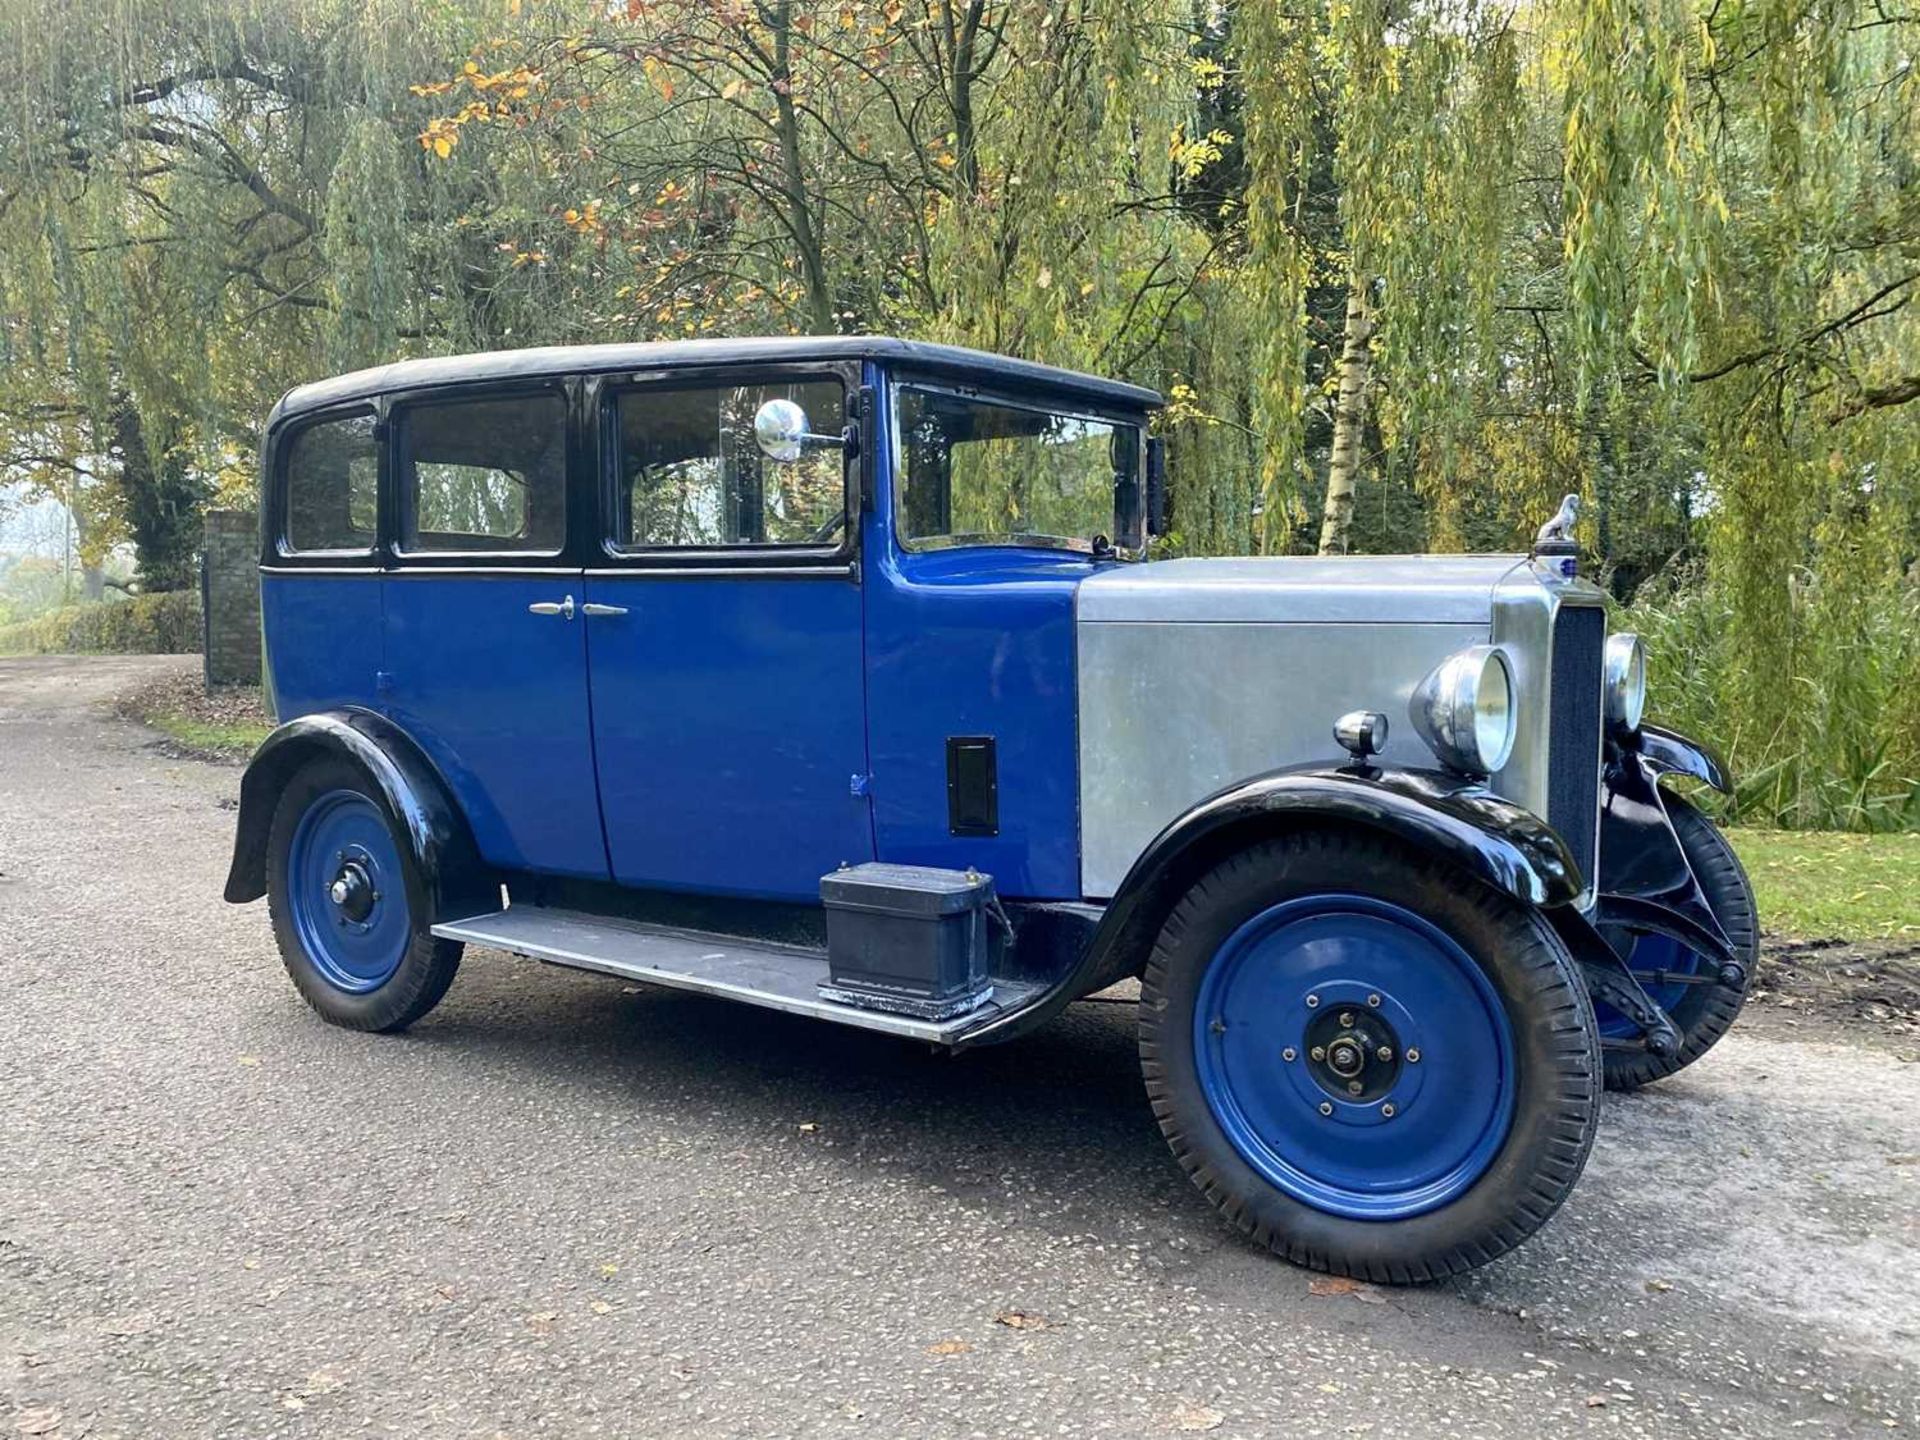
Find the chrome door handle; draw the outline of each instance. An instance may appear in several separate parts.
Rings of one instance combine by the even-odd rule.
[[[586,602],[581,607],[582,613],[587,616],[622,616],[629,613],[627,607],[616,606],[592,602]]]
[[[529,613],[544,616],[557,616],[570,620],[575,616],[575,600],[569,593],[561,602],[535,602],[528,605]]]

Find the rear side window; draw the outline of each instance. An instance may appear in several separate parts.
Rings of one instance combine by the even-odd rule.
[[[286,482],[286,541],[289,551],[371,551],[377,533],[378,452],[374,435],[375,417],[368,413],[308,425],[298,430],[289,441],[284,471]]]
[[[803,407],[811,433],[837,436],[844,424],[844,393],[840,382],[828,380],[689,389],[645,389],[622,392],[617,398],[618,464],[614,541],[621,548],[779,546],[836,543],[845,515],[845,459],[837,445],[808,446],[797,461],[779,463],[764,455],[755,440],[754,417],[767,399],[788,398]]]
[[[562,549],[565,531],[566,448],[565,400],[558,392],[408,405],[402,412],[399,480],[404,520],[403,549],[410,551],[515,552],[551,553]]]

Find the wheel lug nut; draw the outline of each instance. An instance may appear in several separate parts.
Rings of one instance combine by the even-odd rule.
[[[1355,1017],[1352,1012],[1342,1012],[1339,1018],[1339,1023],[1344,1027],[1351,1027],[1355,1022]]]
[[[1381,996],[1377,993],[1370,993],[1367,998],[1366,1002],[1369,1007],[1378,1008],[1381,1003]]]
[[[1406,1059],[1408,1063],[1416,1064],[1420,1062],[1421,1056],[1421,1051],[1417,1048],[1409,1048],[1406,1053]]]
[[[1325,1047],[1319,1046],[1313,1046],[1310,1052],[1311,1059],[1317,1062],[1324,1062],[1326,1055]]]
[[[1306,1004],[1309,1009],[1317,1008],[1320,1002],[1320,998],[1315,994],[1309,994],[1306,998]]]
[[[1390,1119],[1394,1117],[1397,1112],[1395,1107],[1390,1101],[1381,1106],[1381,1112],[1384,1118]]]
[[[1376,1052],[1377,1058],[1382,1062],[1390,1062],[1393,1058],[1393,1052],[1390,1046],[1381,1045]]]
[[[1293,1062],[1297,1057],[1297,1051],[1292,1047],[1286,1047],[1282,1052],[1282,1057],[1285,1062]]]
[[[1360,1081],[1355,1080],[1348,1082],[1347,1089],[1350,1094],[1357,1096],[1362,1093],[1364,1087]]]
[[[1318,1105],[1319,1112],[1324,1118],[1333,1115],[1333,1106],[1331,1102],[1327,1101],[1323,1101]]]

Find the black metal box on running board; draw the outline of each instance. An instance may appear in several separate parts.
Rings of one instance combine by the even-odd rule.
[[[832,872],[821,879],[821,895],[827,918],[829,981],[819,988],[823,999],[930,1019],[944,1019],[974,1009],[990,998],[992,962],[1001,937],[996,929],[993,878],[976,872],[884,863],[866,863]]]

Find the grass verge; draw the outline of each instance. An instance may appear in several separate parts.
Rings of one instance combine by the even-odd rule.
[[[164,734],[179,750],[201,758],[230,761],[247,759],[274,727],[264,708],[259,687],[224,687],[208,695],[196,674],[184,672],[154,680],[119,698],[118,711]]]
[[[1860,834],[1735,828],[1727,832],[1754,884],[1763,925],[1769,932],[1805,939],[1920,942],[1920,834]]]

